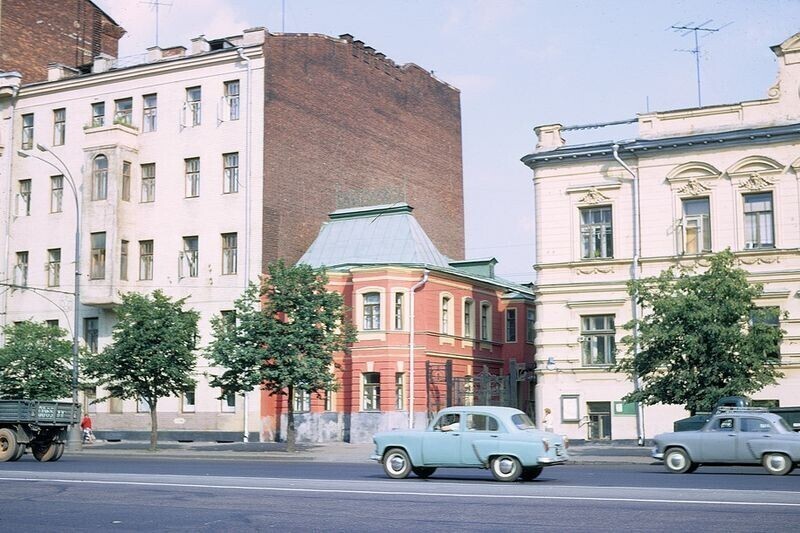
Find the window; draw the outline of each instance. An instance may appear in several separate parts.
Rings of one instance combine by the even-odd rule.
[[[120,280],[128,280],[128,267],[129,241],[122,239],[120,249]]]
[[[597,315],[595,316],[583,316],[581,319],[582,353],[584,366],[601,365],[610,365],[615,363],[615,334],[614,315]]]
[[[700,198],[683,200],[683,253],[690,254],[696,254],[711,251],[711,238],[710,217],[709,198]]]
[[[91,126],[96,127],[103,126],[105,122],[105,102],[96,102],[91,105],[92,109],[92,117]]]
[[[201,87],[192,87],[186,89],[186,102],[185,107],[188,112],[188,122],[184,125],[193,126],[197,126],[201,124]]]
[[[154,202],[155,198],[155,186],[156,170],[155,163],[141,164],[141,202],[144,203]]]
[[[780,307],[775,306],[759,307],[750,311],[750,327],[753,328],[763,327],[780,329]],[[772,345],[764,347],[768,360],[775,362],[780,362],[780,340],[776,339],[776,343]]]
[[[451,330],[452,322],[451,324],[452,306],[452,298],[449,296],[442,296],[441,301],[441,312],[440,316],[441,320],[441,324],[440,333],[445,334],[452,334]]]
[[[306,412],[310,411],[310,406],[311,396],[309,392],[304,390],[296,389],[293,392],[293,408],[294,412]]]
[[[463,321],[463,337],[468,338],[474,338],[474,302],[470,299],[464,300]]]
[[[240,87],[239,80],[233,80],[224,83],[225,102],[227,110],[227,120],[238,120],[240,113]]]
[[[98,155],[93,159],[92,184],[92,200],[103,200],[107,199],[108,179],[108,159],[103,155]]]
[[[122,124],[130,126],[132,125],[132,98],[126,98],[115,101],[115,107],[114,124]]]
[[[222,235],[222,274],[225,275],[236,274],[238,267],[238,237],[237,233],[227,233]]]
[[[772,192],[766,193],[748,194],[743,196],[744,200],[744,213],[745,249],[768,248],[773,248],[775,245],[773,229],[773,201]]]
[[[140,249],[139,272],[139,280],[153,280],[153,247],[153,240],[146,240],[144,241],[139,241]]]
[[[234,393],[230,393],[224,392],[222,397],[221,404],[221,411],[231,413],[235,412],[236,404],[236,397]]]
[[[95,317],[93,318],[84,318],[84,340],[88,349],[92,353],[98,353],[99,325],[99,319]]]
[[[50,208],[50,213],[58,213],[62,212],[63,206],[63,193],[64,179],[63,175],[58,175],[56,176],[51,176],[51,185]]]
[[[362,374],[362,387],[363,391],[362,404],[362,410],[367,411],[375,411],[380,410],[380,373],[374,372],[366,372]]]
[[[137,397],[137,412],[140,413],[149,413],[150,411],[150,407],[149,403],[145,400],[143,398],[139,397],[138,399]]]
[[[488,415],[480,414],[466,414],[466,431],[499,431],[499,423],[496,418]]]
[[[482,303],[480,311],[480,340],[487,341],[491,340],[491,306],[487,303]]]
[[[131,170],[132,166],[130,162],[126,161],[123,161],[122,168],[121,196],[122,201],[130,201],[131,183]]]
[[[330,390],[325,391],[323,410],[326,411],[333,411],[334,407],[334,392]]]
[[[581,253],[581,257],[586,259],[603,258],[613,258],[613,250],[612,214],[610,205],[605,207],[585,208],[580,210],[581,222],[581,240],[582,246]]]
[[[54,126],[53,146],[59,146],[65,144],[65,130],[66,112],[64,108],[53,110]]]
[[[30,179],[18,180],[19,191],[18,195],[17,216],[30,216],[31,212],[31,202],[32,182]]]
[[[50,327],[59,327],[59,320],[57,319],[49,319],[45,321],[46,325]]]
[[[186,237],[183,237],[183,250],[181,253],[181,268],[180,277],[185,277],[196,278],[199,274],[199,256],[199,240],[197,236],[190,236]]]
[[[18,286],[27,286],[28,276],[29,253],[26,251],[21,251],[16,253],[15,278],[14,283]]]
[[[772,425],[767,420],[759,418],[742,418],[740,421],[740,430],[744,432],[769,433],[773,432]]]
[[[199,197],[200,175],[200,162],[199,158],[190,158],[185,160],[185,197]]]
[[[363,330],[381,330],[380,304],[380,294],[376,292],[372,292],[363,294]]]
[[[405,389],[404,385],[405,375],[403,372],[395,372],[395,410],[405,410]]]
[[[535,334],[536,336],[535,327],[535,309],[527,309],[526,314],[526,338],[527,342],[532,343],[535,341]]]
[[[505,314],[506,322],[506,342],[512,343],[517,341],[517,310],[512,308],[513,309],[507,309]]]
[[[99,232],[97,233],[91,233],[90,237],[91,241],[90,274],[90,279],[105,279],[106,248],[106,232]]]
[[[404,297],[404,293],[398,292],[394,294],[394,330],[403,330]]]
[[[223,193],[234,193],[238,192],[239,186],[239,158],[238,153],[233,153],[223,154]]]
[[[195,390],[185,391],[181,396],[181,408],[182,412],[187,413],[194,413],[196,409],[196,405]]]
[[[142,124],[143,132],[153,132],[157,130],[157,95],[155,94],[143,95],[143,122]]]
[[[34,140],[34,114],[24,114],[22,117],[22,129],[21,148],[24,150],[29,150],[33,148]]]
[[[47,278],[47,287],[56,287],[60,286],[61,248],[57,249],[48,249]]]

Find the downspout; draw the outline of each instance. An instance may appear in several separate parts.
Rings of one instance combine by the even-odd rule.
[[[419,282],[411,287],[409,295],[409,383],[409,418],[408,422],[409,428],[414,428],[415,378],[415,312],[414,308],[415,292],[427,283],[429,274],[427,269],[423,271],[423,275]]]
[[[7,187],[5,231],[2,253],[3,253],[3,270],[6,278],[13,279],[9,272],[12,267],[9,255],[11,232],[11,226],[13,219],[13,197],[14,199],[12,172],[13,156],[15,143],[14,132],[14,122],[16,101],[21,81],[21,75],[15,71],[4,73],[0,80],[0,100],[7,100],[7,107],[0,106],[0,125],[6,130],[0,134],[0,138],[5,138],[6,151],[4,160],[0,158],[3,168],[0,168],[0,187],[3,179],[7,179]],[[7,324],[8,316],[8,290],[3,290],[0,299],[0,342],[5,343],[4,328]]]
[[[252,71],[251,61],[244,53],[243,48],[239,47],[237,53],[240,59],[246,62],[247,73],[246,80],[246,97],[245,120],[246,137],[245,142],[245,177],[244,181],[245,203],[245,235],[244,280],[246,289],[250,280],[251,238],[251,200],[250,196],[251,164],[251,138],[252,134],[251,115],[251,75]],[[249,392],[244,392],[243,397],[243,442],[249,442]]]
[[[641,250],[640,239],[640,213],[639,178],[638,173],[633,171],[620,157],[618,151],[619,145],[615,143],[612,147],[613,158],[631,175],[633,187],[633,256],[631,266],[631,277],[634,282],[639,281],[639,267]],[[635,290],[631,300],[632,316],[634,323],[633,333],[634,343],[634,358],[638,357],[640,350],[639,330],[637,322],[639,318],[638,290]],[[643,407],[641,402],[636,402],[636,420],[637,442],[639,446],[644,446]],[[634,373],[633,378],[634,390],[638,391],[640,387],[638,374]]]

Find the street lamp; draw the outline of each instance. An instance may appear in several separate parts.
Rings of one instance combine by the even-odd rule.
[[[73,332],[72,361],[72,398],[73,404],[78,404],[79,349],[80,294],[80,281],[81,221],[79,197],[75,181],[64,161],[56,154],[41,144],[35,144],[39,151],[48,153],[60,163],[60,167],[48,160],[34,154],[22,151],[16,151],[21,158],[31,158],[36,159],[50,166],[60,173],[67,181],[73,194],[75,204],[76,222],[75,226],[74,287]],[[78,431],[73,427],[69,433],[69,445],[71,449],[77,449],[81,447],[81,439]]]

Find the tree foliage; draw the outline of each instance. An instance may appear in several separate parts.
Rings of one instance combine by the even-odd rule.
[[[33,321],[25,321],[6,326],[3,330],[6,338],[5,344],[0,350],[0,399],[11,399],[54,400],[69,397],[71,393],[71,374],[72,342],[66,338],[68,334],[64,329]]]
[[[629,283],[629,292],[645,310],[645,316],[624,326],[628,331],[638,327],[640,351],[636,355],[634,334],[621,339],[631,357],[620,360],[616,370],[640,379],[640,389],[624,397],[626,401],[636,401],[648,404],[660,403],[685,405],[689,411],[710,410],[720,397],[732,395],[748,395],[776,382],[782,375],[777,368],[783,331],[774,325],[779,312],[776,308],[758,308],[753,301],[762,294],[762,285],[748,283],[746,271],[734,267],[734,255],[727,250],[712,257],[708,269],[698,274],[692,269],[669,268],[656,277],[646,278]]]
[[[346,317],[341,294],[326,289],[328,279],[326,273],[306,265],[286,266],[282,260],[269,264],[259,286],[251,283],[235,304],[235,322],[219,315],[212,320],[213,340],[208,349],[208,358],[224,371],[211,380],[211,384],[222,388],[225,393],[244,393],[259,387],[273,395],[288,395],[288,419],[287,443],[290,450],[294,448],[293,396],[296,390],[318,395],[324,391],[334,390],[336,385],[333,373],[334,353],[346,350],[355,339],[354,329]]]
[[[122,303],[116,310],[118,320],[113,328],[112,343],[100,353],[89,356],[86,362],[86,372],[105,388],[108,395],[97,400],[103,401],[111,397],[142,400],[148,404],[151,412],[151,449],[157,449],[157,405],[160,398],[177,395],[194,389],[195,381],[192,377],[196,362],[194,347],[197,330],[198,312],[184,309],[186,298],[174,301],[158,289],[151,296],[134,293],[122,294]]]

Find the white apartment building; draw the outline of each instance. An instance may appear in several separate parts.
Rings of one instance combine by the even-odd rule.
[[[800,404],[800,37],[799,33],[773,48],[779,64],[778,78],[765,99],[638,115],[636,139],[570,146],[564,142],[561,124],[537,126],[538,143],[535,152],[522,159],[534,171],[536,233],[537,361],[536,416],[548,407],[553,411],[554,430],[575,439],[647,439],[660,432],[671,431],[673,422],[688,415],[682,407],[661,405],[641,408],[621,401],[634,385],[625,376],[609,370],[621,352],[622,325],[632,319],[633,309],[625,284],[633,277],[655,276],[673,264],[704,267],[710,254],[730,248],[753,282],[764,283],[764,293],[759,305],[780,307],[790,317],[779,324],[787,333],[781,345],[781,369],[786,377],[753,395],[755,400],[773,400],[785,406]]]
[[[98,57],[89,74],[51,64],[48,81],[21,86],[18,73],[0,73],[0,218],[6,226],[2,239],[0,326],[28,319],[51,322],[71,331],[74,285],[76,208],[79,204],[81,298],[79,332],[89,350],[101,350],[109,341],[121,292],[162,290],[173,298],[188,297],[188,305],[200,312],[200,347],[209,342],[211,316],[234,308],[232,302],[261,271],[263,170],[264,29],[251,29],[238,36],[219,40],[193,39],[192,48],[152,48],[128,68],[112,58]],[[197,390],[180,398],[166,398],[159,402],[159,430],[208,431],[229,437],[259,430],[259,397],[248,403],[243,396],[218,399],[222,391],[211,389],[204,374],[211,370],[201,354],[196,368]],[[148,407],[135,401],[114,400],[90,406],[91,393],[84,400],[99,430],[148,430]]]

